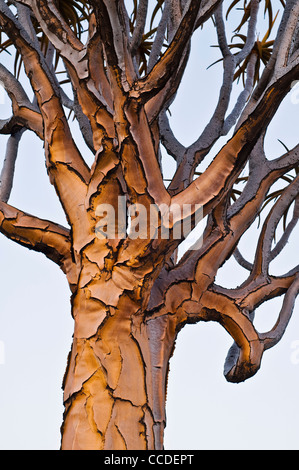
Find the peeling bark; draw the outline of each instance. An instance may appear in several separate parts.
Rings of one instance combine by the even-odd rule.
[[[62,449],[78,449],[109,450],[117,448],[123,450],[133,449],[140,450],[163,448],[163,436],[166,423],[165,408],[168,365],[177,334],[175,321],[168,317],[163,317],[146,321],[140,313],[139,306],[124,293],[120,297],[113,307],[93,298],[86,299],[86,289],[80,300],[75,299],[73,305],[73,313],[76,325],[73,345],[64,382],[64,398],[66,408],[62,433]],[[80,305],[84,302],[84,310]]]
[[[298,171],[299,158],[298,145],[275,160],[267,160],[264,150],[264,135],[271,120],[299,74],[297,27],[299,16],[298,1],[288,0],[271,57],[260,81],[254,90],[254,72],[258,57],[253,51],[259,2],[251,2],[246,42],[238,55],[232,54],[227,42],[221,2],[217,0],[181,2],[166,1],[155,33],[146,71],[141,75],[138,69],[138,51],[142,43],[150,2],[143,0],[137,3],[136,23],[131,32],[124,0],[90,0],[87,43],[83,44],[61,13],[57,1],[14,0],[19,17],[5,0],[0,0],[0,24],[22,59],[34,96],[31,103],[20,82],[4,67],[0,65],[0,78],[12,104],[12,117],[0,121],[0,132],[9,136],[6,157],[0,180],[0,232],[17,243],[44,254],[62,269],[70,283],[74,338],[63,383],[65,408],[61,446],[63,450],[163,449],[163,436],[166,423],[165,407],[169,364],[179,332],[185,325],[203,321],[217,321],[235,340],[225,362],[224,373],[228,381],[240,382],[254,375],[260,367],[263,354],[280,340],[290,319],[299,290],[298,267],[277,277],[270,274],[270,263],[284,248],[298,220],[299,176],[290,181],[287,171]],[[170,128],[167,112],[177,92],[189,58],[192,35],[214,12],[219,48],[223,58],[223,80],[215,112],[199,138],[188,148],[179,142]],[[9,204],[20,137],[25,130],[33,131],[44,143],[46,169],[66,215],[68,228],[23,212]],[[265,219],[257,244],[254,261],[244,259],[238,248],[242,236],[257,218],[274,184],[281,179],[287,182]],[[262,333],[256,331],[253,312],[262,302],[284,294],[283,307],[272,330]],[[175,230],[190,219],[189,233],[194,227],[199,206],[207,220],[202,238],[178,261],[177,249],[188,233],[175,237]],[[235,289],[226,289],[216,284],[217,272],[232,256],[249,271],[247,279]],[[64,108],[73,111],[88,147],[95,156],[90,168],[76,145]],[[244,59],[247,63],[245,88],[227,116],[236,68]],[[161,165],[161,143],[177,163],[176,172],[168,187],[164,183]],[[55,49],[59,53],[73,91],[70,99],[56,77],[52,61]],[[236,122],[232,135],[204,171],[197,173],[196,168],[207,156],[219,137],[227,134]],[[276,226],[292,206],[293,216],[276,246],[272,247]],[[230,199],[246,164],[249,168],[246,184],[235,202]],[[34,34],[34,22],[38,23],[50,43],[46,53]],[[105,215],[108,207],[113,209],[116,236],[108,236]],[[141,205],[146,215],[143,236],[134,236],[141,221]],[[154,222],[149,218],[154,206],[157,216]],[[285,46],[284,53],[278,51],[280,39]]]

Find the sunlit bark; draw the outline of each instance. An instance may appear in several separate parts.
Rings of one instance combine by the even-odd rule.
[[[245,380],[258,372],[264,352],[280,340],[289,321],[299,289],[298,267],[275,278],[269,271],[269,264],[284,248],[298,220],[298,175],[281,191],[264,221],[257,243],[255,260],[248,261],[238,249],[239,241],[256,219],[273,185],[288,172],[298,168],[299,155],[297,146],[275,160],[267,161],[262,142],[268,126],[299,73],[297,30],[299,13],[298,1],[287,1],[276,42],[283,39],[286,53],[281,54],[275,41],[272,56],[255,88],[255,69],[258,59],[255,47],[258,3],[252,0],[244,48],[233,56],[227,41],[221,1],[166,1],[153,42],[146,72],[139,76],[138,55],[146,25],[149,2],[140,0],[136,12],[136,23],[131,33],[126,4],[123,0],[90,1],[87,44],[83,44],[53,1],[15,0],[19,17],[5,0],[0,0],[0,25],[20,55],[34,95],[32,103],[17,78],[1,64],[0,78],[12,102],[12,117],[0,122],[0,132],[9,136],[0,183],[0,231],[7,237],[28,248],[42,253],[57,264],[67,276],[71,292],[74,338],[63,383],[65,409],[61,449],[162,449],[166,422],[165,407],[169,360],[174,351],[177,336],[184,325],[204,321],[216,321],[226,329],[235,342],[225,362],[225,377],[234,383]],[[200,137],[188,148],[179,142],[170,128],[167,111],[178,90],[189,57],[192,34],[213,14],[223,61],[223,81],[215,111]],[[21,135],[28,130],[33,131],[44,143],[47,172],[66,215],[68,228],[23,212],[8,204]],[[254,326],[254,311],[262,302],[283,294],[284,302],[276,323],[269,332],[259,333]],[[218,270],[232,256],[249,271],[247,280],[235,289],[225,289],[215,283]],[[190,218],[189,232],[194,226],[199,210],[207,220],[201,244],[190,248],[178,262],[177,249],[187,234],[175,235]],[[95,155],[90,168],[77,146],[65,110],[73,111],[88,149]],[[237,66],[248,58],[245,87],[228,113]],[[54,50],[58,51],[73,91],[70,99],[58,82],[53,65]],[[161,143],[177,164],[173,179],[166,188],[161,167]],[[125,212],[134,204],[144,208],[147,217],[142,237],[134,236],[137,222]],[[231,136],[203,172],[195,171],[219,138],[232,130]],[[279,242],[273,247],[275,228],[291,206],[294,214]],[[114,211],[115,236],[105,236],[106,226],[102,219],[108,206]],[[248,163],[249,171],[246,183],[235,202],[230,199],[240,175]],[[35,21],[50,42],[46,52],[33,35]],[[154,207],[158,215],[154,222],[149,217]],[[163,46],[166,32],[168,47]]]

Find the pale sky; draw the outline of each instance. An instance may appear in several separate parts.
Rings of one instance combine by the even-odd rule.
[[[278,345],[265,353],[260,371],[252,378],[240,385],[227,383],[223,375],[223,365],[232,340],[220,324],[204,323],[185,327],[178,338],[174,356],[171,360],[168,386],[167,421],[165,449],[232,449],[299,450],[299,409],[298,404],[299,382],[299,306],[298,301],[293,316],[285,335]],[[73,323],[70,313],[70,294],[66,280],[59,268],[42,255],[29,251],[0,235],[0,450],[36,450],[59,449],[63,409],[61,386],[72,339]],[[178,136],[185,143],[190,143],[198,137],[200,131],[208,121],[218,96],[221,65],[204,71],[214,59],[216,52],[207,45],[216,43],[211,26],[206,26],[198,35],[199,45],[195,48],[175,106],[171,120]],[[65,224],[65,218],[53,188],[48,182],[41,145],[33,135],[28,132],[24,135],[16,170],[15,183],[10,203],[18,208],[44,218]],[[299,105],[287,97],[283,106],[271,125],[267,145],[271,158],[284,151],[277,139],[291,147],[297,143]],[[267,331],[275,323],[281,304],[281,298],[264,304],[257,313],[256,324],[259,331]],[[298,264],[298,229],[293,235],[287,250],[278,260],[274,270],[281,273]],[[217,277],[217,282],[227,287],[239,285],[245,278],[244,273],[233,260],[223,268]],[[250,259],[254,252],[257,232],[255,227],[241,243],[242,251]],[[0,118],[9,116],[9,100],[0,105]],[[170,174],[174,169],[172,160],[165,160],[165,172]],[[3,160],[5,138],[1,138]]]

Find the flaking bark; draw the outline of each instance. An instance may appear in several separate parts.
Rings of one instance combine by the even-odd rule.
[[[98,450],[163,449],[163,436],[166,423],[165,407],[169,364],[179,332],[185,325],[203,321],[217,321],[235,340],[225,363],[225,376],[231,383],[245,380],[258,372],[264,352],[280,340],[288,324],[299,288],[297,267],[279,276],[269,275],[269,264],[283,249],[298,220],[298,176],[280,192],[262,227],[253,261],[247,261],[238,250],[239,240],[256,219],[273,185],[288,172],[298,168],[298,146],[276,160],[268,161],[264,153],[263,141],[266,130],[282,101],[299,75],[299,63],[295,37],[299,14],[298,1],[288,0],[276,41],[283,40],[287,54],[281,55],[275,42],[272,56],[254,92],[255,69],[258,58],[254,49],[258,2],[251,3],[246,40],[242,52],[233,56],[227,41],[221,1],[165,1],[145,72],[140,77],[138,61],[149,5],[147,1],[138,2],[135,28],[130,32],[129,18],[124,0],[89,1],[87,43],[83,44],[53,1],[15,0],[19,16],[15,15],[6,1],[0,0],[0,24],[21,57],[34,94],[34,102],[30,101],[19,81],[4,67],[0,65],[0,77],[11,100],[13,116],[1,122],[0,131],[10,136],[0,183],[0,231],[12,240],[45,255],[62,269],[70,283],[74,338],[63,383],[65,411],[62,429],[62,449]],[[189,58],[192,34],[214,14],[219,46],[223,59],[223,81],[215,111],[200,137],[189,148],[182,145],[171,130],[166,112],[177,92]],[[25,130],[32,130],[44,143],[47,172],[66,215],[68,229],[26,213],[8,204],[20,137]],[[169,220],[173,204],[182,209],[187,204],[193,226],[199,205],[207,219],[201,245],[190,248],[178,262],[177,250],[186,235],[176,238],[173,229],[183,226],[186,216],[176,211]],[[151,236],[151,223],[146,224],[146,237],[133,237],[126,211],[119,204],[120,198],[125,198],[125,207],[140,203],[149,216],[152,207],[163,208],[154,227],[156,236]],[[279,295],[286,295],[275,326],[268,332],[259,334],[254,325],[254,311],[261,303]],[[249,271],[248,279],[235,289],[221,288],[215,281],[218,270],[232,256]],[[64,108],[73,111],[94,161],[90,169],[77,147]],[[98,207],[112,207],[116,217],[116,237],[98,236]],[[248,60],[245,88],[227,117],[236,69],[244,60]],[[54,49],[59,53],[73,91],[73,99],[68,97],[58,82],[52,62]],[[173,179],[166,188],[161,167],[161,142],[177,164]],[[237,122],[232,135],[203,172],[195,172],[219,137],[227,134]],[[293,203],[293,217],[276,247],[272,247],[275,228]],[[237,201],[232,203],[231,198],[241,173],[248,163],[249,167],[247,182]],[[46,53],[34,34],[35,21],[50,42]],[[161,237],[167,225],[169,238]],[[165,34],[169,42],[165,48]]]

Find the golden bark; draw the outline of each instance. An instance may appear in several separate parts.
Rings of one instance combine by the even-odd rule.
[[[73,345],[64,382],[64,396],[66,408],[62,433],[62,450],[88,449],[95,450],[130,450],[163,449],[163,435],[165,424],[165,411],[166,385],[169,359],[172,352],[176,333],[173,321],[166,317],[145,322],[143,317],[137,314],[140,307],[125,294],[121,297],[114,307],[99,308],[100,302],[92,299],[87,300],[84,294],[82,299],[74,299],[73,309],[75,317],[75,332]],[[79,303],[84,302],[84,310]]]
[[[233,84],[224,82],[230,75],[232,81],[239,59],[234,58],[224,40],[218,0],[204,2],[192,0],[184,13],[181,9],[178,24],[168,22],[169,45],[162,51],[165,30],[157,31],[157,61],[142,77],[136,65],[138,48],[142,35],[138,29],[132,45],[125,3],[121,0],[90,0],[87,45],[82,43],[52,0],[21,0],[14,3],[32,16],[62,59],[74,92],[74,101],[69,105],[74,112],[95,159],[90,169],[76,144],[66,115],[62,90],[44,52],[25,29],[4,0],[0,0],[0,24],[20,54],[37,103],[32,104],[23,90],[8,71],[0,69],[12,103],[13,117],[2,124],[2,133],[12,134],[28,128],[44,141],[47,172],[65,212],[69,228],[29,215],[7,204],[7,200],[0,201],[0,232],[14,241],[43,254],[60,266],[70,282],[74,338],[63,383],[65,411],[62,429],[62,450],[163,449],[163,434],[166,423],[165,408],[169,363],[178,333],[185,324],[201,321],[217,321],[228,331],[235,343],[226,361],[225,372],[228,381],[238,382],[254,375],[259,369],[264,351],[276,343],[285,330],[299,290],[298,269],[277,277],[269,275],[274,228],[286,209],[296,200],[293,222],[298,222],[299,176],[283,191],[267,217],[259,238],[254,263],[248,263],[250,272],[248,279],[236,289],[223,289],[215,283],[218,270],[236,251],[240,239],[256,218],[272,185],[288,171],[298,167],[297,147],[273,162],[266,161],[260,146],[268,125],[299,74],[299,62],[296,57],[268,77],[257,101],[251,100],[239,110],[244,112],[232,136],[202,173],[194,177],[199,160],[203,159],[223,132],[228,101],[222,97]],[[176,93],[188,60],[192,32],[209,18],[216,9],[219,44],[225,60],[223,88],[215,114],[200,143],[185,149],[161,123],[167,107]],[[271,332],[259,334],[253,323],[254,310],[264,301],[285,293],[285,303]],[[189,233],[197,222],[199,208],[207,218],[202,245],[189,251],[176,263],[176,250],[187,234],[175,235],[190,218]],[[160,159],[161,140],[177,162],[177,169],[169,188],[164,185]],[[250,166],[247,187],[234,205],[230,199],[234,186],[248,162]],[[251,39],[257,2],[253,2],[248,41],[244,47],[250,57],[252,46]],[[113,213],[114,236],[106,234],[112,221],[105,218],[110,207]],[[143,224],[142,237],[133,232]],[[141,211],[145,211],[146,221],[141,219]],[[138,26],[144,28],[144,17]],[[135,213],[128,212],[135,206]]]

